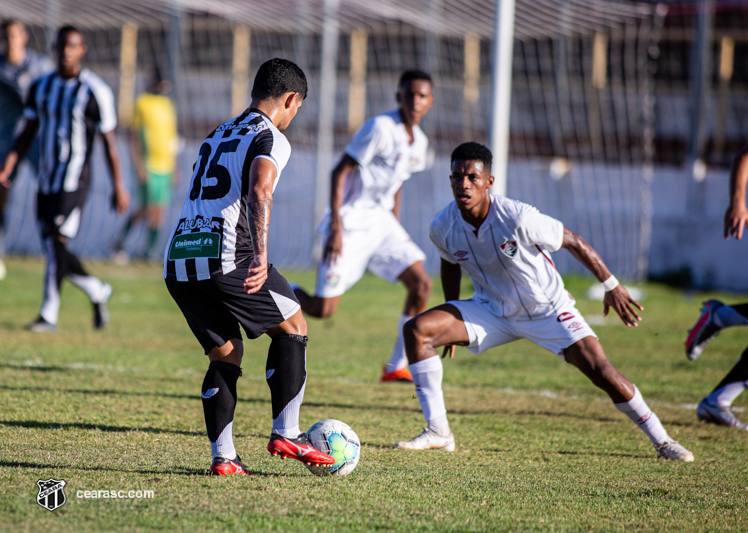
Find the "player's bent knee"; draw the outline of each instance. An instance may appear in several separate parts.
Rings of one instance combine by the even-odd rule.
[[[268,335],[272,337],[275,335],[282,333],[293,335],[307,336],[307,323],[300,309],[293,315],[277,326],[268,331]]]
[[[240,366],[243,356],[243,344],[241,339],[232,339],[223,345],[215,347],[206,354],[210,361],[221,361],[231,363]]]
[[[431,293],[432,287],[432,283],[431,279],[427,276],[423,276],[419,278],[416,291],[419,297],[424,300],[428,300]]]
[[[327,306],[323,304],[320,309],[319,312],[318,317],[324,319],[325,319],[329,318],[333,316],[336,310],[336,306]]]
[[[313,317],[323,319],[329,318],[333,316],[337,308],[339,297],[329,298],[325,298],[316,296],[311,298],[309,303],[303,307],[303,311]]]
[[[403,328],[403,334],[407,353],[422,354],[424,346],[431,346],[434,338],[437,332],[433,330],[428,320],[424,320],[421,315],[406,322]]]

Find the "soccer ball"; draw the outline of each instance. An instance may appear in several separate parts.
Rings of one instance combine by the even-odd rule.
[[[319,476],[328,475],[344,476],[353,471],[359,461],[360,453],[360,442],[358,436],[348,425],[341,421],[333,419],[325,419],[312,425],[306,432],[307,437],[315,448],[332,456],[337,461],[330,467],[306,465],[312,473]]]

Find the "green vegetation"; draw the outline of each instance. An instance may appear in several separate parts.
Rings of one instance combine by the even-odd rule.
[[[424,423],[412,386],[376,382],[390,351],[405,291],[368,276],[343,298],[337,315],[327,322],[309,320],[308,383],[300,421],[305,428],[321,418],[338,418],[350,424],[362,439],[362,459],[354,473],[344,478],[314,478],[300,463],[271,457],[265,450],[270,426],[270,395],[263,376],[268,341],[261,339],[246,346],[234,431],[238,452],[255,474],[247,478],[213,478],[206,475],[210,460],[199,392],[207,362],[160,279],[160,267],[94,264],[92,270],[114,285],[111,326],[103,332],[92,331],[90,306],[78,289],[65,286],[59,331],[51,334],[32,334],[22,329],[36,314],[40,298],[42,261],[11,259],[7,279],[0,283],[0,518],[3,530],[110,531],[201,530],[258,531],[490,531],[505,530],[564,531],[730,531],[748,531],[748,433],[696,422],[694,406],[730,369],[747,343],[746,329],[725,330],[695,363],[683,355],[683,341],[705,295],[689,295],[658,285],[645,285],[645,320],[637,330],[624,328],[614,316],[594,325],[613,364],[636,383],[673,437],[695,452],[694,464],[659,462],[647,438],[575,369],[524,340],[476,357],[460,348],[454,360],[445,362],[445,394],[457,445],[456,453],[394,451],[392,443],[415,436]],[[65,479],[68,503],[52,513],[36,505],[37,479]],[[585,299],[590,279],[571,279],[566,283],[591,322],[602,313],[602,303]],[[153,490],[154,499],[83,499],[75,495],[84,490]],[[288,278],[311,288],[314,273],[285,273]],[[716,295],[731,303],[745,299],[735,295]],[[737,407],[748,405],[748,393],[737,400]],[[432,303],[441,301],[438,289]]]

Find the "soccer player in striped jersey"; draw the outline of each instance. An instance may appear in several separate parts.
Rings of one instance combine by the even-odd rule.
[[[82,33],[71,25],[59,29],[56,44],[58,61],[57,70],[38,79],[31,87],[24,112],[26,126],[15,142],[0,171],[0,185],[10,186],[8,179],[19,160],[28,150],[34,138],[38,135],[40,152],[38,178],[37,212],[43,247],[47,262],[44,276],[43,301],[38,318],[27,327],[33,332],[53,331],[57,326],[60,303],[60,288],[65,277],[85,292],[94,307],[94,327],[101,330],[109,320],[107,305],[112,287],[88,273],[67,246],[68,240],[76,236],[80,225],[81,213],[90,185],[90,159],[95,133],[101,133],[113,186],[112,206],[121,214],[129,205],[129,195],[121,180],[115,134],[116,114],[113,95],[109,87],[97,76],[80,64],[87,50]]]
[[[240,115],[222,124],[207,137],[200,147],[188,193],[165,253],[164,272],[167,287],[210,362],[202,386],[203,409],[212,453],[211,475],[249,475],[236,451],[232,436],[237,381],[240,376],[243,353],[240,325],[251,340],[266,333],[271,339],[266,366],[266,379],[271,392],[272,410],[272,429],[268,450],[271,454],[294,458],[309,464],[331,465],[335,459],[314,448],[299,427],[299,410],[303,400],[306,378],[307,325],[297,300],[289,284],[268,261],[268,237],[274,190],[291,153],[290,145],[283,133],[297,113],[307,93],[306,77],[298,66],[288,60],[272,59],[260,66],[254,81],[250,106]]]
[[[491,172],[492,154],[485,146],[473,142],[460,145],[452,152],[450,182],[455,200],[435,216],[430,227],[431,238],[441,257],[441,277],[446,303],[429,310],[406,323],[404,330],[405,343],[416,392],[428,425],[421,434],[410,440],[397,443],[396,448],[454,450],[455,441],[449,427],[442,389],[443,368],[436,349],[445,345],[444,355],[454,356],[454,345],[466,346],[474,354],[524,338],[548,350],[579,369],[598,387],[607,393],[618,409],[629,417],[651,440],[660,458],[693,462],[693,454],[669,437],[655,413],[650,410],[638,389],[609,362],[595,334],[575,306],[548,254],[564,247],[603,283],[605,289],[604,314],[612,307],[628,327],[636,326],[641,319],[635,309],[643,309],[616,280],[595,250],[580,236],[530,205],[489,193],[494,180]],[[471,299],[459,300],[461,270],[467,272],[476,291]]]
[[[708,422],[748,430],[748,424],[741,422],[737,417],[731,407],[736,398],[748,387],[748,347],[732,369],[713,390],[697,405],[697,419]],[[718,300],[710,300],[704,303],[699,317],[687,336],[686,343],[686,355],[692,361],[698,358],[710,340],[717,336],[722,329],[735,326],[748,326],[748,303],[728,305]],[[730,200],[724,219],[724,236],[727,240],[731,235],[740,240],[748,224],[748,210],[746,206],[746,189],[748,185],[748,146],[745,146],[735,158],[731,171],[729,184]]]

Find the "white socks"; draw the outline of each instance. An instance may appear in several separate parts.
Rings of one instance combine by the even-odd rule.
[[[729,407],[732,403],[748,386],[748,382],[742,381],[730,383],[718,389],[717,389],[711,393],[705,398],[707,403],[721,407]]]
[[[714,313],[714,323],[718,326],[725,328],[731,326],[748,325],[748,318],[737,312],[735,309],[728,305],[724,305],[716,310]]]
[[[75,274],[68,274],[68,278],[70,281],[84,292],[92,303],[100,303],[104,301],[106,296],[105,285],[101,280],[93,276],[83,276]]]
[[[296,438],[302,432],[299,425],[299,417],[300,407],[303,401],[305,389],[306,380],[300,391],[294,399],[289,402],[281,412],[277,418],[273,419],[272,426],[272,432],[276,433],[284,437],[291,438]]]
[[[428,424],[428,428],[441,436],[448,436],[450,432],[442,388],[443,368],[440,356],[436,355],[408,366],[416,386],[416,393],[424,416]]]
[[[213,459],[220,457],[228,459],[235,459],[237,455],[233,442],[232,431],[233,422],[230,422],[224,429],[219,436],[216,442],[210,442],[212,455]]]
[[[633,397],[627,402],[614,404],[617,409],[628,416],[649,438],[654,444],[658,444],[668,440],[672,440],[667,433],[656,414],[650,410],[636,386],[634,385],[635,392]]]
[[[407,356],[405,350],[403,332],[403,327],[407,321],[413,318],[405,314],[402,314],[399,319],[397,328],[398,331],[394,347],[386,367],[386,372],[393,372],[401,368],[404,368],[408,363]]]

